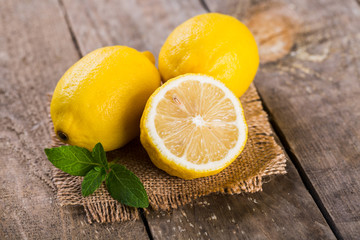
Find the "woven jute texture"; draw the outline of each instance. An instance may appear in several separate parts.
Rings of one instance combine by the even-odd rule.
[[[121,149],[107,153],[109,161],[117,157],[119,162],[124,165],[138,176],[143,183],[149,197],[150,205],[154,210],[168,210],[188,203],[197,198],[216,192],[227,194],[238,194],[242,192],[256,192],[262,190],[262,186],[264,177],[279,174],[285,174],[286,158],[280,146],[275,142],[272,130],[268,121],[268,116],[264,111],[258,94],[253,84],[241,98],[241,99],[249,129],[248,141],[244,150],[238,158],[228,167],[217,175],[193,180],[185,180],[171,176],[155,167],[150,160],[146,152],[141,145],[139,139],[134,140]],[[61,206],[72,205],[83,205],[89,223],[96,222],[104,223],[109,222],[134,220],[139,218],[138,209],[125,206],[112,199],[103,184],[93,195],[86,197],[81,196],[81,185],[82,177],[71,176],[59,170],[54,167],[52,171],[53,181],[57,189],[57,198]],[[63,145],[53,134],[52,139],[52,147]],[[48,125],[52,128],[51,120]]]

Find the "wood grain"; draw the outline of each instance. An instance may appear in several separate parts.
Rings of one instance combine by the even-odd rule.
[[[281,132],[303,176],[319,205],[323,207],[324,214],[328,216],[328,221],[333,223],[333,229],[339,238],[350,239],[360,239],[360,123],[359,119],[360,113],[360,34],[360,5],[354,1],[338,1],[332,0],[310,1],[293,1],[280,1],[294,10],[299,16],[301,23],[292,51],[284,58],[275,63],[261,66],[256,79],[256,85],[264,102]],[[238,7],[228,8],[222,8],[215,0],[205,0],[211,11],[217,11],[243,18],[233,10],[242,7],[241,2],[230,0],[222,1],[222,5],[232,5]],[[261,1],[266,7],[271,7],[271,1]],[[252,8],[248,8],[247,12],[252,12]]]
[[[151,212],[148,216],[148,220],[154,239],[336,239],[331,230],[321,215],[319,210],[312,200],[309,194],[302,184],[299,176],[293,165],[289,163],[288,171],[287,175],[275,177],[270,182],[265,184],[263,192],[252,194],[246,194],[229,196],[223,195],[212,195],[196,200],[193,205],[182,207],[171,212],[173,213],[159,212]]]
[[[334,237],[313,200],[305,188],[291,163],[289,163],[289,175],[284,177],[276,178],[266,187],[264,192],[255,195],[237,196],[227,196],[215,195],[200,199],[192,206],[186,206],[174,211],[171,215],[150,211],[147,217],[148,223],[152,234],[155,239],[221,239],[242,238],[257,239],[266,238],[270,239],[277,237],[281,239],[294,238],[300,236],[305,238],[314,237],[321,239],[333,239]],[[70,26],[80,47],[81,53],[84,54],[102,46],[118,44],[128,45],[141,50],[150,50],[157,56],[161,46],[172,29],[185,20],[195,15],[206,12],[197,1],[154,1],[150,3],[143,1],[109,1],[102,3],[94,0],[87,2],[64,0],[64,6],[68,15]],[[256,199],[257,203],[247,200],[251,198]]]
[[[79,207],[60,207],[55,198],[54,188],[50,178],[50,164],[46,159],[42,149],[50,144],[50,135],[47,124],[47,108],[48,100],[46,94],[54,89],[56,83],[68,67],[78,60],[78,54],[74,46],[62,13],[57,1],[6,1],[0,0],[0,124],[0,239],[73,239],[77,238],[94,239],[108,239],[112,237],[124,239],[148,239],[143,223],[139,221],[134,223],[117,223],[110,225],[91,225],[87,224],[83,209]]]
[[[140,51],[151,50],[156,59],[161,47],[171,30],[186,19],[205,12],[198,1],[193,1],[189,0],[183,1],[168,1],[164,0],[144,1],[129,0],[127,1],[117,1],[111,0],[103,2],[94,0],[79,0],[75,1],[69,0],[63,0],[66,11],[69,17],[70,25],[76,36],[82,54],[86,54],[94,49],[110,45],[124,45],[135,48]]]

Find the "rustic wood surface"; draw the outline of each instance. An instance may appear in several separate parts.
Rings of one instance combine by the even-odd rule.
[[[312,194],[338,237],[346,239],[360,239],[360,106],[360,6],[358,1],[338,1],[334,0],[308,1],[281,1],[290,9],[297,14],[296,21],[300,21],[292,51],[284,58],[278,61],[262,65],[257,75],[255,83],[261,96],[273,119],[291,156]],[[241,19],[248,19],[247,13],[266,11],[272,7],[273,3],[265,0],[261,8],[233,0],[218,1],[212,0],[205,0],[209,10],[233,15]]]
[[[50,138],[47,121],[47,110],[48,100],[46,94],[53,90],[58,80],[67,68],[79,59],[61,9],[57,1],[35,1],[0,1],[0,115],[0,153],[0,239],[94,239],[99,238],[108,239],[112,238],[127,239],[149,239],[142,221],[126,223],[116,223],[109,225],[89,225],[86,220],[83,209],[79,207],[60,207],[56,200],[49,174],[49,163],[44,156],[43,147],[49,146]]]
[[[159,212],[151,212],[148,216],[148,220],[151,231],[155,239],[261,239],[336,239],[331,230],[323,218],[319,210],[312,200],[310,195],[302,184],[300,178],[293,165],[289,162],[288,174],[284,176],[280,176],[273,178],[270,182],[265,184],[262,192],[254,194],[246,194],[229,196],[223,195],[213,195],[196,200],[194,204],[174,210],[170,213]]]
[[[154,239],[182,239],[195,238],[226,239],[231,236],[235,237],[243,231],[244,237],[251,238],[257,237],[261,238],[273,236],[276,231],[279,239],[300,236],[317,236],[330,239],[334,237],[318,209],[302,183],[300,177],[295,174],[289,181],[286,176],[283,180],[283,188],[273,189],[266,194],[261,195],[263,202],[269,202],[256,208],[258,212],[266,212],[262,214],[246,214],[249,210],[246,197],[235,196],[227,204],[231,210],[228,211],[232,218],[223,214],[223,209],[215,207],[204,212],[204,206],[184,206],[167,217],[163,217],[159,213],[151,211],[147,216],[147,220]],[[148,5],[136,4],[130,1],[123,2],[109,1],[105,5],[98,1],[91,1],[83,8],[84,4],[73,4],[73,1],[65,0],[64,4],[68,17],[70,26],[83,54],[102,46],[120,44],[128,45],[143,50],[150,50],[157,56],[162,44],[173,28],[190,17],[206,12],[198,2],[188,1],[171,2],[155,1]],[[213,196],[205,199],[214,206],[227,200],[227,196]],[[145,23],[145,28],[142,21],[127,21],[127,19],[139,16],[128,9],[137,9]],[[299,226],[295,231],[278,231],[278,229],[289,228],[295,225]],[[303,218],[293,218],[285,217],[290,211],[295,217],[307,213]],[[219,217],[210,221],[205,220],[209,214]],[[262,225],[254,225],[255,222],[262,222]],[[284,197],[283,206],[279,203]],[[180,213],[186,213],[187,219]],[[171,219],[177,219],[177,221],[167,221]],[[89,41],[89,36],[95,37]],[[243,203],[238,205],[236,200]],[[184,221],[183,225],[178,221]],[[167,12],[166,16],[161,14]],[[134,32],[139,33],[134,36]],[[296,172],[291,170],[291,174]],[[185,223],[186,219],[190,223]],[[276,223],[272,222],[277,219]],[[176,18],[172,17],[176,14]],[[203,227],[203,231],[199,227]]]
[[[359,164],[355,161],[360,158],[359,135],[359,76],[359,26],[355,23],[360,19],[359,8],[355,1],[344,4],[333,1],[293,1],[285,7],[297,12],[299,19],[292,19],[300,26],[297,35],[292,31],[276,35],[275,39],[294,41],[292,52],[280,60],[274,58],[283,56],[267,55],[272,63],[263,64],[256,78],[256,84],[267,108],[273,117],[273,122],[295,165],[288,163],[288,175],[276,177],[264,185],[264,192],[234,196],[213,195],[196,200],[193,204],[179,208],[169,213],[149,211],[141,222],[87,225],[84,213],[80,207],[60,207],[56,201],[49,173],[49,164],[41,150],[50,143],[49,131],[46,124],[47,114],[47,93],[53,90],[57,81],[68,67],[85,54],[99,47],[116,44],[129,46],[142,50],[151,50],[156,57],[160,48],[167,36],[175,26],[189,18],[207,10],[224,12],[242,19],[248,19],[272,5],[269,1],[179,1],[94,1],[72,1],[68,0],[50,1],[12,1],[0,0],[0,147],[1,151],[0,162],[0,239],[114,239],[310,239],[332,239],[336,238],[354,239],[359,238]],[[271,47],[273,43],[265,40],[264,47]],[[256,26],[256,21],[248,24]]]

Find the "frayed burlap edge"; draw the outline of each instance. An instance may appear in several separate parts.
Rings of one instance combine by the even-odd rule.
[[[262,160],[255,173],[248,174],[242,179],[233,180],[219,184],[209,189],[206,183],[203,187],[195,185],[198,188],[182,190],[178,189],[179,184],[172,183],[175,177],[163,175],[163,180],[159,181],[164,184],[168,182],[175,185],[168,190],[168,185],[165,190],[160,186],[153,186],[151,177],[142,178],[141,174],[144,169],[138,169],[130,164],[129,168],[136,173],[143,183],[148,194],[150,205],[154,210],[170,210],[189,203],[198,198],[212,193],[237,194],[244,192],[252,193],[261,191],[264,178],[274,175],[282,174],[286,174],[286,158],[281,148],[275,141],[271,127],[268,121],[268,117],[262,108],[261,101],[255,88],[252,84],[241,100],[249,127],[249,136],[254,135],[259,136],[259,140],[256,138],[247,140],[252,144],[247,143],[246,149],[237,161],[240,161],[243,154],[248,158],[255,160],[257,159],[256,152],[257,144],[267,144],[270,146],[261,157],[268,156],[266,151],[270,152],[271,159],[266,159],[262,165]],[[81,197],[81,183],[82,177],[71,176],[59,170],[54,167],[52,171],[52,180],[57,188],[57,198],[61,206],[74,205],[79,205],[83,206],[89,223],[97,222],[100,223],[124,221],[131,221],[139,219],[139,213],[136,208],[128,207],[123,205],[111,198],[103,185],[92,195],[88,197]],[[51,129],[52,137],[52,147],[63,145],[55,136],[52,123],[49,116],[49,125]],[[134,143],[134,148],[142,148],[138,143]],[[185,185],[194,180],[186,180]],[[235,164],[235,170],[237,165],[234,162],[230,167]],[[126,165],[128,162],[121,163]],[[229,170],[230,174],[234,172]]]

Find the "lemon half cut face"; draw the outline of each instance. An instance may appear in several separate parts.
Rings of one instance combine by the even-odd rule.
[[[247,139],[247,127],[240,101],[223,83],[208,76],[193,74],[187,74],[168,81],[153,94],[148,101],[141,122],[141,141],[153,162],[156,166],[172,175],[187,179],[191,179],[216,174],[232,163],[242,151]]]

